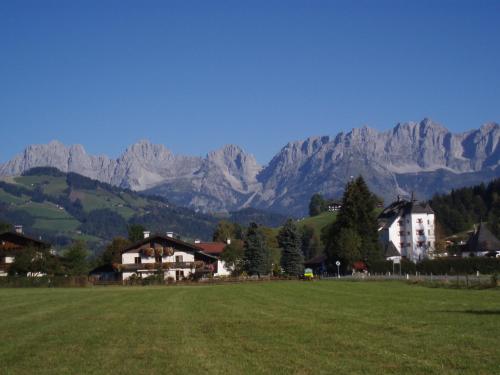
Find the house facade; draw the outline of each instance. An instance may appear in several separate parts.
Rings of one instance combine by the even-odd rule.
[[[155,275],[159,275],[167,280],[169,279],[179,281],[186,279],[194,275],[213,274],[218,262],[217,257],[204,253],[201,249],[194,245],[169,236],[155,235],[150,237],[149,232],[145,232],[144,239],[130,246],[122,251],[122,264],[118,266],[122,272],[122,279],[126,280],[133,276],[143,278]]]
[[[435,215],[428,203],[417,202],[415,199],[407,200],[397,198],[398,200],[385,208],[378,218],[379,228],[379,238],[386,251],[386,258],[390,260],[405,258],[414,262],[428,258],[432,258],[435,247]]]
[[[0,234],[0,276],[7,276],[10,268],[15,259],[16,256],[25,249],[28,248],[50,249],[50,244],[41,241],[27,236],[23,234],[22,226],[15,226],[15,232],[8,232]],[[38,275],[30,275],[34,277]]]

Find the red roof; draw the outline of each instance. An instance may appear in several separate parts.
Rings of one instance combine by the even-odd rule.
[[[204,243],[196,243],[195,245],[203,250],[203,252],[210,254],[221,254],[225,248],[226,244],[221,242],[208,242]]]

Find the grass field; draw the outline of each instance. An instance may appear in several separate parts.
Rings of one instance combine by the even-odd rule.
[[[337,214],[336,212],[324,212],[316,216],[308,217],[303,219],[298,222],[298,224],[300,227],[308,225],[316,229],[320,233],[323,228],[328,225],[335,221]]]
[[[395,282],[283,282],[205,286],[156,287],[99,287],[80,289],[0,289],[0,315],[1,329],[0,352],[0,374],[153,374],[241,374],[316,374],[320,373],[429,374],[487,374],[500,373],[500,290],[471,291],[467,290],[432,289]]]

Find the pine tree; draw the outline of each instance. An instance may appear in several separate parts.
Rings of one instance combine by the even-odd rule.
[[[278,239],[279,247],[282,249],[281,264],[283,271],[286,275],[295,276],[299,276],[303,274],[304,266],[304,258],[301,249],[301,241],[300,234],[293,220],[289,219],[283,226],[278,235]]]
[[[342,201],[342,207],[338,213],[336,222],[327,228],[324,237],[325,247],[328,262],[331,268],[336,260],[341,260],[343,265],[352,265],[356,260],[361,260],[368,264],[381,260],[383,257],[382,249],[379,243],[377,217],[375,210],[378,199],[375,195],[371,193],[361,175],[355,180],[348,183],[345,190]]]
[[[260,229],[256,223],[251,223],[247,231],[244,248],[244,259],[245,269],[248,274],[261,276],[268,275],[271,271],[270,255],[266,243],[265,238]]]

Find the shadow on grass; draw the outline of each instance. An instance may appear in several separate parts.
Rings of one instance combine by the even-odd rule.
[[[450,310],[440,311],[438,312],[453,313],[469,314],[476,315],[500,315],[500,309],[496,310],[472,310],[468,309],[470,310]]]

